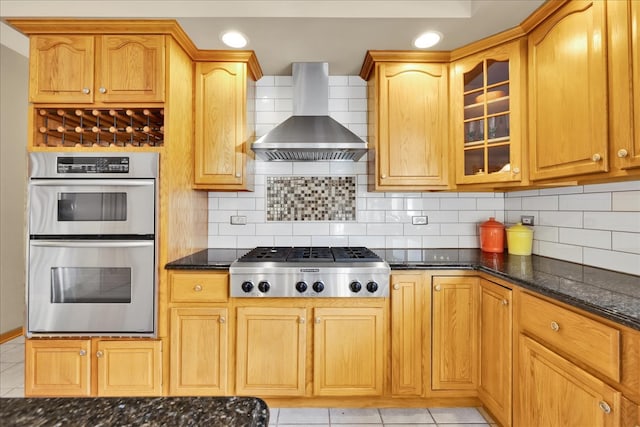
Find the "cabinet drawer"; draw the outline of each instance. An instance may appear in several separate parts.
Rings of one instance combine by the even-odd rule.
[[[579,314],[525,293],[521,293],[520,309],[520,328],[540,338],[568,355],[572,356],[576,362],[589,366],[616,381],[620,381],[620,331]]]
[[[226,302],[228,299],[229,277],[228,273],[175,273],[171,275],[170,288],[170,302]]]

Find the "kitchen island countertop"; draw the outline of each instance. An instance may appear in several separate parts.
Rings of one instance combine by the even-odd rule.
[[[387,261],[393,271],[429,269],[446,269],[450,270],[463,269],[479,270],[509,281],[520,286],[635,329],[640,330],[640,276],[631,275],[540,256],[521,256],[504,253],[491,253],[483,252],[478,249],[372,249],[381,257]],[[206,249],[167,264],[165,268],[172,270],[226,270],[234,260],[246,253],[250,249]]]
[[[267,405],[260,398],[246,397],[161,397],[131,398],[0,398],[0,417],[2,425],[38,427],[51,426],[174,426],[267,427],[269,420],[269,411]]]

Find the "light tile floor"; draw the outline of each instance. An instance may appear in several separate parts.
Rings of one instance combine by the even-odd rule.
[[[348,408],[270,408],[270,426],[285,427],[289,426],[330,427],[432,427],[436,426],[457,427],[487,427],[494,426],[491,419],[479,408],[383,408],[379,409],[373,408],[360,409]],[[20,337],[0,345],[0,397],[24,397],[24,337]]]

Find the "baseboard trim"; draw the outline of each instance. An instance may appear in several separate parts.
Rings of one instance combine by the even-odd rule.
[[[20,327],[13,330],[8,331],[4,333],[0,334],[0,344],[2,344],[20,336],[24,334],[24,328]]]

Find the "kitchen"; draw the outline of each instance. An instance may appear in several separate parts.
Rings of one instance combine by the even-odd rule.
[[[534,253],[541,255],[637,275],[637,235],[637,181],[583,185],[509,192],[368,192],[367,164],[363,162],[351,163],[269,163],[257,161],[254,192],[209,192],[206,202],[208,206],[208,241],[194,243],[196,247],[235,248],[278,245],[315,246],[364,246],[387,249],[420,248],[478,248],[477,224],[491,216],[510,224],[517,222],[523,214],[534,216],[535,230]],[[309,177],[356,176],[356,204],[358,215],[356,221],[298,223],[289,221],[273,222],[267,221],[265,211],[268,204],[266,193],[267,179],[273,176]],[[266,76],[256,82],[256,127],[257,137],[289,114],[287,96],[292,83],[288,77]],[[366,83],[356,76],[335,76],[330,79],[334,97],[330,103],[336,110],[333,114],[342,115],[345,124],[365,137],[366,115],[362,105],[366,102]],[[428,224],[413,224],[413,217],[426,217]],[[230,224],[232,217],[237,217],[238,224]],[[168,257],[168,262],[178,257]]]

